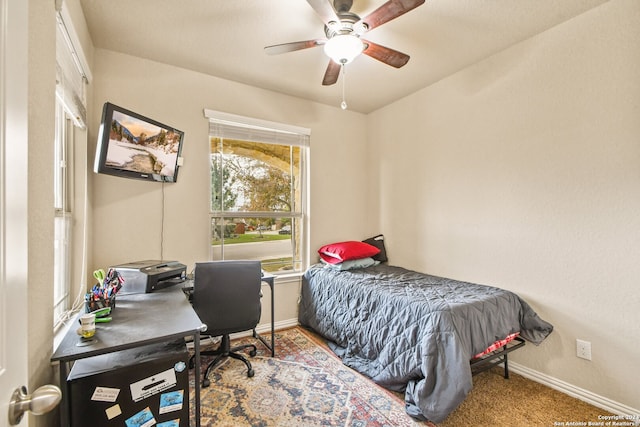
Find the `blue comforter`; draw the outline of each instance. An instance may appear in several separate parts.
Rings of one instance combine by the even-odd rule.
[[[542,342],[553,330],[553,326],[541,319],[518,295],[502,289],[438,277],[383,264],[368,268],[345,271],[338,271],[318,264],[309,268],[303,278],[298,321],[327,338],[332,348],[345,364],[368,376],[377,383],[391,390],[404,391],[407,413],[415,418],[441,422],[461,403],[472,388],[471,358],[484,350],[494,342],[518,330],[521,337],[535,344]]]

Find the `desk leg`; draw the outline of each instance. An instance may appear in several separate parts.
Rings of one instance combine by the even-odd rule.
[[[62,397],[60,407],[60,412],[61,426],[70,426],[70,421],[69,417],[70,409],[69,389],[67,381],[68,372],[67,371],[67,362],[63,361],[59,361],[59,367],[60,387],[62,391]]]
[[[271,277],[261,279],[269,285],[271,292],[271,341],[269,345],[264,338],[256,332],[255,327],[253,330],[253,337],[259,339],[271,352],[271,356],[275,358],[275,318],[274,320],[275,312],[275,304],[274,283],[274,279],[275,278]]]
[[[195,407],[195,417],[196,427],[200,427],[201,423],[200,406],[200,333],[199,331],[193,336],[194,342],[194,353],[195,363],[194,370],[195,397],[194,401]]]
[[[274,309],[275,299],[274,288],[275,288],[274,284],[274,280],[272,277],[268,282],[271,288],[271,347],[272,357],[275,357],[275,342],[274,321],[275,323],[274,316],[275,316]]]

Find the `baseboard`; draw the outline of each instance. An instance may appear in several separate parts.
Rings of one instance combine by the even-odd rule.
[[[280,321],[274,323],[274,328],[276,331],[280,329],[285,329],[299,325],[297,318]],[[271,323],[266,323],[264,324],[260,324],[256,326],[256,332],[266,338],[270,339]],[[230,334],[230,338],[233,339],[240,338],[253,335],[251,330],[233,334]]]
[[[614,414],[622,416],[628,417],[627,421],[631,421],[640,426],[640,419],[637,418],[640,416],[640,410],[632,408],[628,406],[596,394],[545,374],[539,372],[509,360],[509,370],[531,380],[542,384],[556,390]]]
[[[298,325],[298,321],[296,317],[292,319],[289,319],[275,322],[274,327],[275,330],[290,328]],[[271,326],[270,322],[265,324],[261,324],[256,327],[256,331],[261,334],[269,334],[271,330]]]

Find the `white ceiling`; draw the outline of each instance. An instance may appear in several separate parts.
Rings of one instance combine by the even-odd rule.
[[[320,47],[270,56],[263,51],[264,46],[324,37],[323,23],[306,0],[80,0],[94,46],[156,61],[338,107],[342,96],[342,75],[334,86],[322,86],[321,82],[329,60]],[[396,69],[363,55],[346,66],[346,99],[350,110],[368,113],[412,93],[478,61],[570,19],[609,0],[427,0],[425,4],[367,33],[364,38],[410,55],[411,59],[403,68]],[[355,0],[351,10],[362,18],[383,4],[385,0]]]

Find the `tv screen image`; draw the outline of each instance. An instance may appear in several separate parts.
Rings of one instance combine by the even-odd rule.
[[[179,166],[181,162],[181,153],[184,133],[172,127],[110,103],[105,102],[98,140],[98,146],[94,168],[95,172],[131,178],[165,182],[176,182]]]

